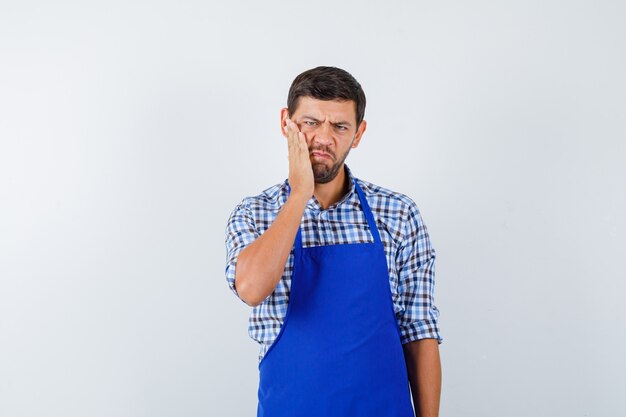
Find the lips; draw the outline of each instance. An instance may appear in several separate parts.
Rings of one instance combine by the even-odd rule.
[[[318,151],[313,151],[311,155],[314,157],[325,158],[331,159],[331,155],[327,153]]]

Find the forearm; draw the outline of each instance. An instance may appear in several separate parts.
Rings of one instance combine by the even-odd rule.
[[[439,409],[441,386],[441,368],[438,344],[437,339],[423,339],[416,341],[410,342],[403,345],[405,358],[415,411],[416,417],[437,417],[439,413]]]
[[[293,193],[289,197],[281,209],[275,220],[267,230],[253,242],[248,245],[239,253],[235,269],[235,286],[238,294],[248,305],[255,306],[261,303],[267,296],[273,292],[283,274],[285,265],[290,252],[307,203],[310,197]]]

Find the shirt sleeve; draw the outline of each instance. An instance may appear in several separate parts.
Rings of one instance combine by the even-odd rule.
[[[398,276],[398,292],[403,308],[397,315],[401,336],[401,344],[417,340],[429,338],[437,339],[439,344],[444,340],[440,336],[438,324],[439,311],[434,304],[435,270],[435,263],[436,253],[431,244],[428,232],[416,204],[410,199],[407,219],[404,226],[405,234],[396,256],[396,264]]]
[[[242,249],[255,240],[259,235],[246,200],[245,198],[233,210],[228,220],[225,232],[226,258],[226,264],[225,273],[227,282],[230,288],[237,297],[241,299],[235,287],[235,269],[238,256]]]

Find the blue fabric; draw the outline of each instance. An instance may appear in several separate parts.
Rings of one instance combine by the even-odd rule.
[[[369,417],[413,417],[408,379],[398,324],[394,312],[384,248],[370,208],[361,188],[355,180],[356,189],[373,238],[373,243],[339,244],[303,248],[300,228],[295,239],[295,255],[290,300],[285,319],[277,338],[259,364],[260,376],[257,417],[344,417],[348,416]]]

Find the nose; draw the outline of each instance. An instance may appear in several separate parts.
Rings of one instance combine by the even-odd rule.
[[[332,140],[331,141],[332,131],[332,127],[330,123],[328,122],[324,122],[322,123],[321,123],[318,129],[317,129],[315,137],[317,142],[319,142],[323,144],[329,144]]]

